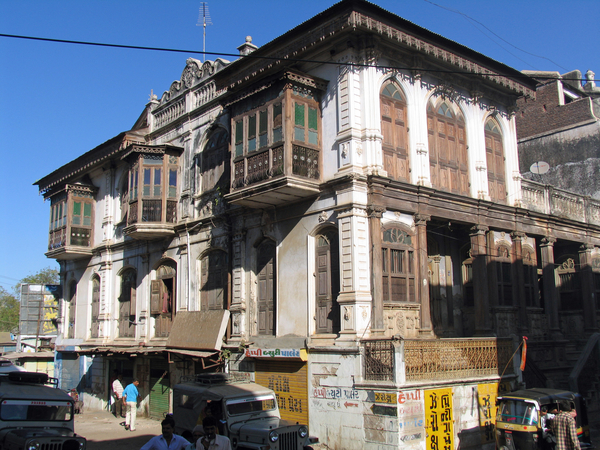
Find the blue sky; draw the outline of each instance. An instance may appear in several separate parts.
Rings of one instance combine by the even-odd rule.
[[[0,37],[0,193],[0,286],[9,289],[20,279],[45,267],[59,267],[54,261],[46,258],[49,214],[49,204],[42,199],[33,183],[73,159],[132,126],[143,110],[152,90],[160,97],[181,74],[188,56],[203,60],[201,55],[83,46]],[[380,0],[375,3],[393,13],[519,70],[595,71],[600,80],[600,53],[598,49],[598,25],[600,21],[600,0],[508,0],[495,2],[478,0]],[[202,26],[197,26],[200,0],[0,0],[0,34],[7,34],[104,43],[202,51]],[[222,0],[208,2],[212,25],[207,27],[206,52],[238,53],[236,49],[250,34],[255,45],[261,46],[335,3],[331,0],[306,0],[291,3],[285,0]]]

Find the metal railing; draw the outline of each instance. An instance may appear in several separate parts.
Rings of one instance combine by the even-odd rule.
[[[404,360],[404,381],[411,382],[429,380],[455,380],[478,377],[495,376],[514,373],[512,364],[508,364],[512,354],[513,344],[511,339],[484,338],[458,338],[454,339],[392,341],[388,340],[369,340],[363,341],[364,353],[364,379],[370,381],[401,381],[393,379],[396,371],[396,361]]]

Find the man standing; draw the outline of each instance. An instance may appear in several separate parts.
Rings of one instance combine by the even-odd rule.
[[[559,402],[560,412],[554,418],[550,424],[550,427],[556,439],[556,450],[581,450],[580,444],[577,435],[575,420],[571,412],[571,402],[563,400]]]
[[[118,373],[115,379],[112,384],[112,388],[115,399],[115,416],[118,418],[124,418],[125,416],[123,412],[123,391],[124,389],[122,383],[122,374]]]
[[[181,436],[174,434],[175,423],[172,417],[167,417],[161,422],[162,430],[162,434],[154,437],[143,446],[142,446],[140,450],[184,450],[190,443]]]
[[[218,420],[213,416],[208,416],[203,419],[203,426],[205,435],[198,440],[196,444],[196,450],[232,450],[229,438],[218,434]]]
[[[125,429],[128,430],[135,431],[135,424],[137,412],[137,401],[139,394],[137,387],[139,384],[138,378],[134,378],[133,382],[126,387],[123,391],[123,401],[126,406],[126,414]]]

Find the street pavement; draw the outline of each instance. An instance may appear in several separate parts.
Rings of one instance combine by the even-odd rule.
[[[82,414],[76,414],[75,419],[75,433],[87,438],[87,450],[136,450],[141,448],[150,438],[161,433],[160,421],[137,416],[135,432],[127,431],[120,423],[125,420],[116,418],[106,410],[100,411],[86,411]],[[600,450],[600,411],[592,411],[589,415],[591,438],[595,448]]]
[[[161,428],[160,421],[137,416],[135,432],[125,430],[124,426],[120,425],[125,419],[116,418],[109,412],[105,410],[101,411],[91,411],[85,410],[84,413],[75,415],[75,433],[84,437],[87,439],[87,450],[133,450],[140,449],[150,438],[161,433]]]

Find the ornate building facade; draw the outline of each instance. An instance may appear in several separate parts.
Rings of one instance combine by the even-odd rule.
[[[329,448],[397,448],[401,440],[406,447],[423,448],[438,439],[467,448],[493,447],[491,404],[498,391],[523,380],[510,361],[515,336],[527,335],[536,345],[537,356],[568,365],[566,354],[573,340],[584,339],[598,330],[595,271],[600,269],[600,202],[574,194],[543,190],[520,177],[515,118],[517,99],[535,97],[535,81],[508,67],[364,1],[345,0],[258,49],[247,39],[236,62],[188,60],[181,76],[160,99],[152,99],[132,129],[109,140],[35,183],[52,205],[48,256],[60,261],[64,297],[61,301],[59,355],[64,371],[77,365],[90,403],[101,407],[107,395],[108,374],[115,368],[142,379],[143,408],[151,415],[168,408],[169,387],[187,373],[224,369],[244,372],[277,391],[282,417],[307,423]],[[432,416],[446,424],[438,430]]]

